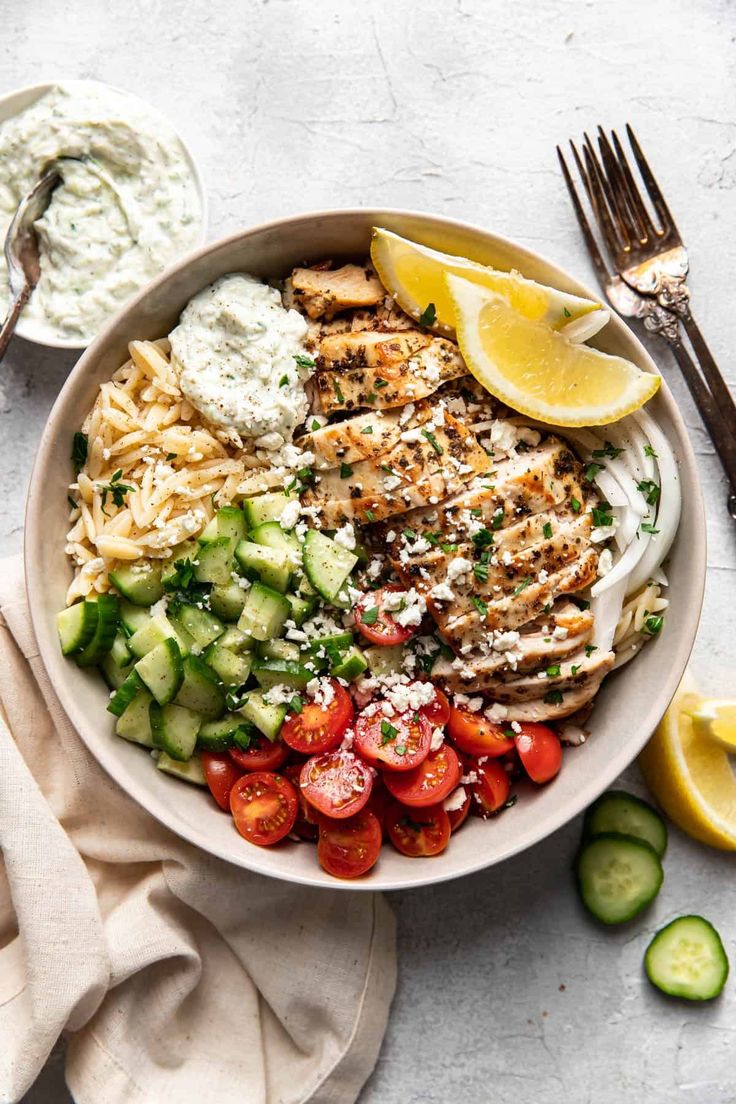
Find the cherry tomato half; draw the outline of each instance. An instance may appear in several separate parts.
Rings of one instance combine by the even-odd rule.
[[[520,723],[521,732],[516,735],[515,741],[520,760],[527,774],[532,781],[540,784],[550,781],[559,772],[562,761],[562,749],[560,741],[555,732],[547,726],[539,723]]]
[[[275,771],[288,759],[289,749],[279,738],[272,742],[263,735],[254,736],[249,747],[245,750],[235,747],[229,749],[229,754],[234,761],[243,771]]]
[[[448,844],[451,832],[450,819],[440,804],[418,809],[410,809],[394,802],[387,811],[387,833],[394,847],[403,854],[411,857],[432,856],[441,853]]]
[[[291,830],[296,820],[298,809],[297,793],[291,783],[285,778],[277,774],[265,771],[245,774],[233,786],[230,796],[230,805],[236,828],[242,836],[251,842],[263,846],[272,845],[285,837]]]
[[[375,815],[365,808],[355,816],[328,824],[321,822],[317,847],[318,861],[325,871],[333,876],[346,879],[358,877],[366,872],[374,866],[380,854],[382,839],[381,827]]]
[[[352,701],[349,695],[336,679],[330,679],[332,695],[328,705],[310,701],[304,704],[300,713],[288,716],[281,729],[280,737],[287,745],[298,752],[310,755],[318,754],[334,749],[341,743],[344,733],[352,721],[354,713]]]
[[[434,700],[428,704],[421,707],[421,711],[428,719],[433,727],[443,727],[447,724],[451,714],[451,707],[447,697],[442,690],[435,686],[434,688],[435,694]]]
[[[460,828],[467,818],[470,811],[471,803],[471,793],[468,787],[463,787],[463,804],[457,809],[446,809],[450,824],[451,832],[455,832]]]
[[[470,784],[474,802],[474,812],[484,818],[490,817],[504,806],[509,797],[511,786],[508,774],[498,762],[492,760],[481,764],[468,764],[469,770],[477,775],[477,781]]]
[[[362,596],[356,606],[354,613],[356,626],[360,633],[372,644],[390,646],[406,643],[414,634],[417,629],[400,625],[393,617],[391,611],[384,608],[388,594],[399,594],[404,589],[397,586],[385,586]]]
[[[393,803],[393,799],[383,783],[381,776],[377,775],[374,779],[372,790],[366,809],[370,810],[377,818],[382,829],[384,836],[386,831],[386,816],[389,805]]]
[[[203,751],[200,756],[207,784],[217,804],[225,811],[230,811],[230,792],[234,784],[242,775],[242,770],[231,758],[227,753],[214,753]]]
[[[360,714],[356,720],[354,748],[371,765],[394,771],[408,771],[419,765],[429,753],[432,736],[432,727],[424,711],[407,711],[389,718],[378,711],[368,711]]]
[[[318,819],[320,814],[309,804],[300,789],[300,776],[303,763],[292,763],[283,768],[283,774],[292,784],[297,792],[298,802],[298,811],[296,820],[294,824],[294,831],[303,839],[310,842],[316,842],[318,837]]]
[[[350,750],[338,750],[310,758],[302,768],[300,778],[300,790],[310,804],[326,816],[338,819],[348,818],[361,810],[369,799],[373,784],[373,770]]]
[[[447,733],[461,751],[469,755],[479,757],[485,756],[498,757],[514,749],[514,738],[504,734],[511,729],[489,721],[483,716],[452,705],[447,727]]]
[[[394,797],[403,804],[416,808],[441,803],[457,785],[460,781],[461,769],[458,757],[454,750],[445,743],[436,751],[431,751],[425,760],[410,772],[388,772],[383,776],[385,784]]]

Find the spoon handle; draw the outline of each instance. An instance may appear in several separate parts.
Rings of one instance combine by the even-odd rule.
[[[0,329],[0,360],[3,359],[9,343],[13,335],[21,312],[29,299],[31,290],[27,283],[16,298],[12,302],[10,309]]]

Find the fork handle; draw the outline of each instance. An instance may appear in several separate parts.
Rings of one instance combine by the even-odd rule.
[[[681,313],[682,322],[694,349],[704,376],[718,406],[721,419],[730,427],[731,434],[736,435],[736,404],[727,385],[689,308]]]

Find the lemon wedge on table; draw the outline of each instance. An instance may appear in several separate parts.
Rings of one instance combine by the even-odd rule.
[[[690,836],[715,848],[736,851],[736,779],[726,750],[701,730],[694,718],[705,702],[688,679],[681,686],[652,738],[640,755],[639,762],[648,788],[671,820]]]
[[[600,303],[554,289],[525,278],[517,273],[504,272],[461,257],[437,251],[404,238],[388,230],[374,227],[371,246],[371,259],[382,284],[408,315],[452,336],[455,329],[454,310],[444,279],[446,273],[452,273],[488,290],[502,294],[514,308],[528,318],[543,321],[556,330],[571,325],[571,340],[583,341],[597,333],[608,321],[609,315]],[[585,317],[585,324],[578,322]]]
[[[486,389],[510,407],[543,422],[571,426],[603,425],[617,420],[639,408],[654,395],[660,384],[660,375],[642,372],[632,362],[568,340],[542,320],[532,320],[517,310],[502,296],[448,273],[445,277],[449,298],[454,308],[458,343],[469,370]]]
[[[695,732],[702,737],[712,739],[732,753],[736,753],[736,701],[731,701],[719,699],[709,699],[701,702],[698,706],[690,715]]]

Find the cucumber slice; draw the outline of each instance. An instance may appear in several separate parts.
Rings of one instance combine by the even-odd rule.
[[[232,582],[233,556],[234,543],[228,537],[219,537],[204,546],[199,553],[196,566],[194,570],[194,576],[197,582],[225,585]]]
[[[175,628],[166,616],[161,615],[154,618],[149,617],[144,625],[129,638],[128,646],[132,654],[137,658],[141,658],[165,640],[171,638],[175,639],[182,655],[188,654],[191,648],[192,638],[180,627]]]
[[[261,687],[266,690],[276,685],[283,685],[298,690],[304,689],[314,677],[314,672],[296,662],[276,659],[268,660],[257,659],[252,666],[252,672]]]
[[[304,569],[308,580],[325,600],[334,604],[358,560],[354,554],[336,543],[318,530],[310,529],[306,535],[303,552]]]
[[[182,657],[178,646],[173,637],[168,637],[155,647],[136,663],[135,670],[159,705],[164,705],[172,701],[178,692],[183,680],[183,668]]]
[[[396,673],[406,673],[403,666],[403,662],[406,655],[404,645],[395,645],[391,646],[378,646],[366,648],[363,653],[373,676],[380,677]]]
[[[266,522],[279,519],[288,500],[282,491],[264,494],[255,498],[245,500],[242,505],[244,515],[248,529],[253,529]]]
[[[272,548],[243,540],[238,543],[235,550],[235,556],[242,569],[251,576],[255,575],[266,585],[282,593],[286,591],[292,571],[292,565],[289,552],[282,548]]]
[[[203,650],[224,633],[224,624],[212,614],[195,606],[187,604],[177,605],[175,616],[171,616],[171,621],[176,629],[180,629],[192,639],[199,650]]]
[[[225,687],[240,687],[247,681],[251,668],[251,657],[247,654],[240,655],[223,646],[217,641],[207,649],[203,657],[208,665],[213,669]]]
[[[265,702],[263,695],[260,691],[253,691],[248,696],[240,710],[243,716],[272,742],[277,738],[287,713],[287,705],[272,705]]]
[[[151,616],[148,610],[141,607],[136,606],[125,599],[121,599],[119,603],[120,615],[120,623],[122,631],[127,637],[131,637],[140,629],[147,625],[151,620]]]
[[[332,666],[331,673],[334,677],[350,682],[354,680],[364,673],[368,669],[368,664],[364,654],[360,649],[354,646],[342,656],[340,662]]]
[[[675,919],[654,935],[645,953],[645,971],[651,983],[666,994],[693,1001],[711,1000],[722,992],[729,973],[729,962],[719,934],[710,922],[698,915],[688,915]]]
[[[291,607],[288,601],[283,595],[260,583],[254,583],[247,595],[246,602],[237,627],[260,642],[278,637],[289,615]]]
[[[200,758],[196,753],[187,762],[180,762],[168,755],[165,751],[161,751],[156,762],[156,768],[183,781],[202,786],[208,786]]]
[[[83,651],[92,640],[96,629],[98,617],[98,609],[97,602],[83,600],[61,611],[57,616],[57,626],[62,654],[67,655]]]
[[[195,749],[197,736],[201,723],[201,718],[193,711],[180,705],[170,704],[161,705],[156,701],[151,701],[149,709],[151,730],[155,746],[162,749],[177,761],[186,761],[190,759]]]
[[[111,582],[122,596],[135,605],[142,607],[148,607],[158,601],[163,596],[163,588],[161,576],[161,566],[156,563],[150,563],[123,564],[108,574]]]
[[[116,596],[109,594],[101,594],[96,598],[97,612],[97,621],[94,634],[83,650],[74,654],[74,658],[78,665],[84,667],[98,664],[111,649],[118,630],[119,620],[119,604]]]
[[[117,735],[127,740],[149,748],[154,747],[150,724],[149,707],[153,699],[150,693],[142,688],[136,695],[121,716],[118,718],[115,729]]]
[[[218,536],[227,538],[231,541],[233,549],[239,540],[244,539],[247,527],[244,512],[237,506],[228,506],[217,510],[216,519]]]
[[[292,566],[299,566],[301,562],[302,546],[294,531],[285,531],[277,521],[269,521],[255,527],[250,534],[251,540],[258,544],[269,547],[283,549],[290,554]]]
[[[215,584],[210,593],[210,608],[213,613],[224,622],[236,622],[242,612],[246,599],[246,591],[237,582],[231,581],[223,584]]]
[[[243,632],[235,626],[228,626],[222,636],[218,639],[218,643],[224,647],[239,654],[250,651],[256,643],[254,638]]]
[[[219,718],[225,710],[225,695],[222,685],[214,672],[198,657],[191,655],[184,660],[183,667],[184,678],[175,700],[177,704],[198,713],[201,718],[209,720]]]
[[[198,538],[198,542],[200,546],[204,546],[213,541],[219,539],[219,535],[217,522],[217,518],[213,517],[209,522]]]
[[[667,829],[663,820],[651,805],[635,796],[626,792],[612,790],[605,793],[586,811],[583,827],[584,838],[589,839],[602,833],[614,832],[634,837],[650,844],[662,859],[667,847]]]
[[[316,598],[307,598],[288,593],[285,596],[291,608],[290,619],[294,621],[297,627],[300,627],[315,611],[317,604]]]
[[[247,727],[247,723],[240,714],[229,713],[219,720],[206,722],[201,725],[197,738],[197,746],[204,750],[215,752],[222,751],[233,745],[235,735],[238,731]]]
[[[99,669],[107,685],[111,690],[116,691],[122,686],[133,668],[132,662],[126,666],[122,667],[117,664],[112,657],[112,651],[102,658],[99,665]]]
[[[255,653],[261,659],[289,660],[295,662],[299,662],[301,653],[298,645],[289,641],[279,639],[255,643]]]
[[[130,664],[133,658],[132,654],[128,648],[127,639],[123,632],[119,629],[116,635],[111,648],[107,656],[121,668]]]
[[[648,843],[619,833],[605,833],[597,836],[582,847],[577,858],[576,871],[579,889],[583,903],[595,918],[606,924],[619,924],[632,919],[651,903],[659,891],[664,877],[659,855]]]
[[[135,669],[133,668],[123,682],[111,699],[107,707],[107,711],[118,717],[122,716],[133,700],[144,687],[144,683]]]

